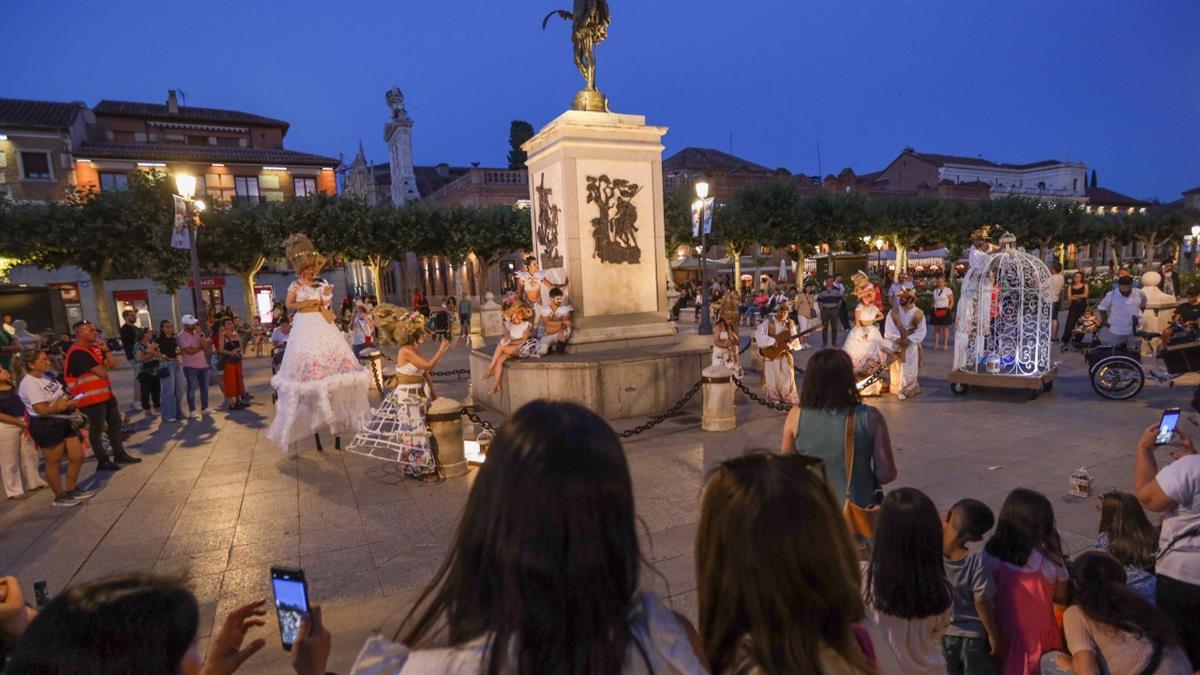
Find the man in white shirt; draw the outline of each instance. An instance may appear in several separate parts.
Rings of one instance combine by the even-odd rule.
[[[1138,340],[1136,332],[1141,316],[1146,304],[1145,297],[1141,292],[1134,289],[1132,277],[1124,275],[1118,279],[1117,289],[1108,292],[1096,308],[1101,317],[1102,327],[1100,337],[1101,345],[1125,345],[1132,349],[1136,349]]]
[[[756,332],[754,341],[763,359],[762,381],[763,389],[767,399],[773,402],[782,402],[797,404],[799,399],[795,379],[794,362],[792,351],[800,350],[800,341],[796,338],[797,330],[795,323],[788,318],[791,310],[789,303],[785,301],[775,306],[775,314],[761,323]]]
[[[270,339],[274,348],[278,348],[285,347],[288,341],[291,329],[290,322],[286,316],[281,319],[279,324],[273,331]]]
[[[1058,341],[1059,329],[1059,316],[1061,309],[1062,294],[1065,283],[1065,279],[1061,264],[1056,261],[1050,267],[1051,272],[1050,279],[1052,306],[1052,341]]]
[[[898,302],[888,313],[885,320],[884,337],[892,343],[895,357],[890,366],[889,379],[890,390],[902,400],[920,393],[919,378],[921,355],[921,345],[926,336],[927,327],[923,312],[916,305],[916,294],[914,289],[903,289],[897,297]]]
[[[1136,495],[1143,506],[1152,511],[1165,514],[1160,532],[1156,565],[1156,604],[1179,633],[1180,640],[1193,668],[1200,667],[1200,586],[1200,459],[1190,439],[1177,432],[1170,444],[1157,446],[1158,423],[1144,430],[1135,451],[1134,486]],[[1170,448],[1174,461],[1159,470],[1154,451],[1160,447]]]

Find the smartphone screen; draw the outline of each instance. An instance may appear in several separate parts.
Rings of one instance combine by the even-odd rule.
[[[282,644],[285,650],[290,650],[297,637],[301,615],[309,613],[309,606],[305,578],[302,570],[272,567],[271,571],[273,588]]]
[[[1158,433],[1156,437],[1156,444],[1162,445],[1170,442],[1175,432],[1180,416],[1180,407],[1164,409],[1160,422]]]

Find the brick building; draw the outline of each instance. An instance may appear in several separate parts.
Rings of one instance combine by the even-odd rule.
[[[85,142],[88,129],[95,122],[92,114],[81,101],[68,103],[0,98],[0,195],[15,201],[45,201],[62,199],[75,185],[73,152],[78,146]]]

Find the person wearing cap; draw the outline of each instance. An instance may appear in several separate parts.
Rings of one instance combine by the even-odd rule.
[[[897,296],[898,304],[889,310],[885,323],[884,337],[892,343],[892,352],[896,355],[890,366],[889,381],[890,391],[897,393],[899,399],[905,399],[920,393],[919,379],[920,363],[922,355],[921,345],[926,336],[927,326],[923,312],[916,305],[916,293],[914,289],[903,289]]]
[[[209,339],[199,331],[199,320],[191,314],[186,314],[181,317],[182,330],[177,337],[179,359],[187,385],[186,394],[189,409],[188,418],[193,420],[199,417],[196,407],[196,394],[199,393],[200,407],[204,415],[211,415],[216,411],[209,406],[209,375],[210,367],[208,354],[211,350]]]
[[[1101,317],[1100,343],[1108,346],[1123,345],[1136,350],[1138,338],[1136,334],[1142,313],[1146,304],[1145,295],[1133,288],[1133,280],[1131,276],[1125,275],[1117,278],[1117,289],[1108,292],[1096,308]]]

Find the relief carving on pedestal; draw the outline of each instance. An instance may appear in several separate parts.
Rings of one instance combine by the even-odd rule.
[[[587,203],[597,204],[598,216],[591,219],[595,249],[593,256],[607,263],[639,263],[641,252],[636,240],[638,214],[632,200],[643,188],[625,179],[611,179],[606,175],[586,177]]]
[[[542,269],[560,268],[563,264],[563,258],[558,249],[560,207],[551,202],[552,189],[544,186],[545,173],[540,175],[540,184],[536,187],[537,199],[537,214],[534,234]]]

